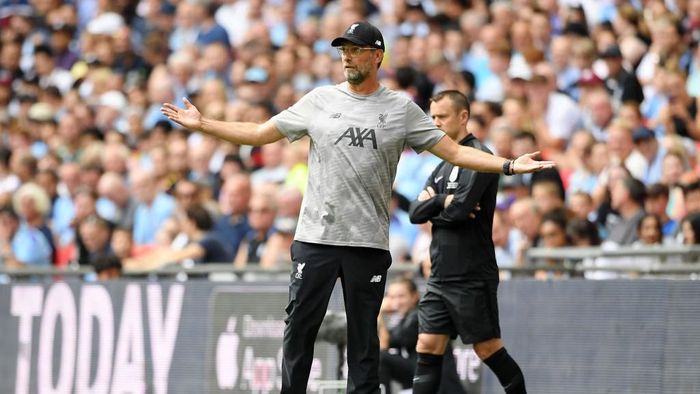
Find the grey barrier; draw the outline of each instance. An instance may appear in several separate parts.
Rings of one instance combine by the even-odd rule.
[[[124,281],[104,283],[62,282],[0,285],[0,378],[0,393],[26,394],[31,393],[255,393],[259,394],[279,392],[281,381],[281,350],[287,289],[284,282],[259,282],[223,283],[195,280],[185,282],[165,281]],[[324,383],[342,378],[347,369],[342,365],[338,346],[334,343],[318,341],[309,383],[309,392],[315,393]],[[469,347],[459,346],[455,349],[458,371],[470,393],[480,393],[481,363]],[[329,308],[336,311],[342,310],[342,295],[335,289]]]
[[[59,282],[0,285],[0,393],[277,393],[280,377],[281,339],[287,286],[282,282],[221,283],[193,280],[185,282],[127,280],[105,283]],[[597,281],[573,280],[551,281],[513,280],[500,283],[499,304],[504,343],[525,372],[529,392],[546,394],[579,393],[700,393],[700,312],[700,285],[691,280],[619,280]],[[460,344],[455,348],[458,372],[470,393],[503,393],[493,374],[481,365],[471,349]],[[339,349],[332,343],[318,342],[308,392],[338,378]],[[335,291],[329,309],[342,310],[342,296]]]

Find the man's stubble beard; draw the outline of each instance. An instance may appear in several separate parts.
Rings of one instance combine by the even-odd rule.
[[[345,69],[345,76],[347,81],[352,85],[358,85],[365,81],[369,75],[369,71],[356,69]]]

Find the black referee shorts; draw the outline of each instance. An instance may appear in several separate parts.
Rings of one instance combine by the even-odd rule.
[[[498,314],[497,293],[498,281],[469,281],[468,282],[443,284],[428,283],[427,289],[419,304],[419,333],[444,334],[448,335],[453,339],[459,336],[464,344],[472,344],[495,338],[501,338]]]

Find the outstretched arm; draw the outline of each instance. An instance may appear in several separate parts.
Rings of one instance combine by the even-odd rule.
[[[460,145],[456,143],[450,138],[445,137],[428,150],[442,159],[460,167],[466,168],[482,172],[499,173],[503,173],[503,164],[507,159],[495,156],[474,148]],[[540,152],[533,152],[519,157],[514,161],[513,170],[515,174],[535,172],[554,167],[555,163],[551,161],[537,161],[532,158]]]
[[[179,108],[173,104],[169,103],[164,103],[160,111],[171,120],[190,130],[198,131],[235,144],[259,146],[279,140],[284,137],[275,125],[273,121],[269,120],[261,124],[246,122],[231,122],[219,121],[202,117],[201,113],[187,98],[183,98],[185,109]]]

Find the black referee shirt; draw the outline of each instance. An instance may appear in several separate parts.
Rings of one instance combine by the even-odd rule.
[[[437,195],[425,201],[414,201],[410,208],[410,218],[412,223],[423,223],[429,220],[432,222],[432,239],[430,248],[431,262],[431,282],[448,282],[470,280],[498,280],[498,271],[492,238],[492,227],[498,189],[499,174],[483,173],[457,167],[443,160],[435,169],[425,184],[425,188],[431,186]],[[491,154],[492,152],[470,133],[458,144],[475,148]],[[453,200],[449,207],[444,208],[444,201],[449,194],[454,194]],[[476,212],[476,218],[468,217],[478,203],[481,211]]]

